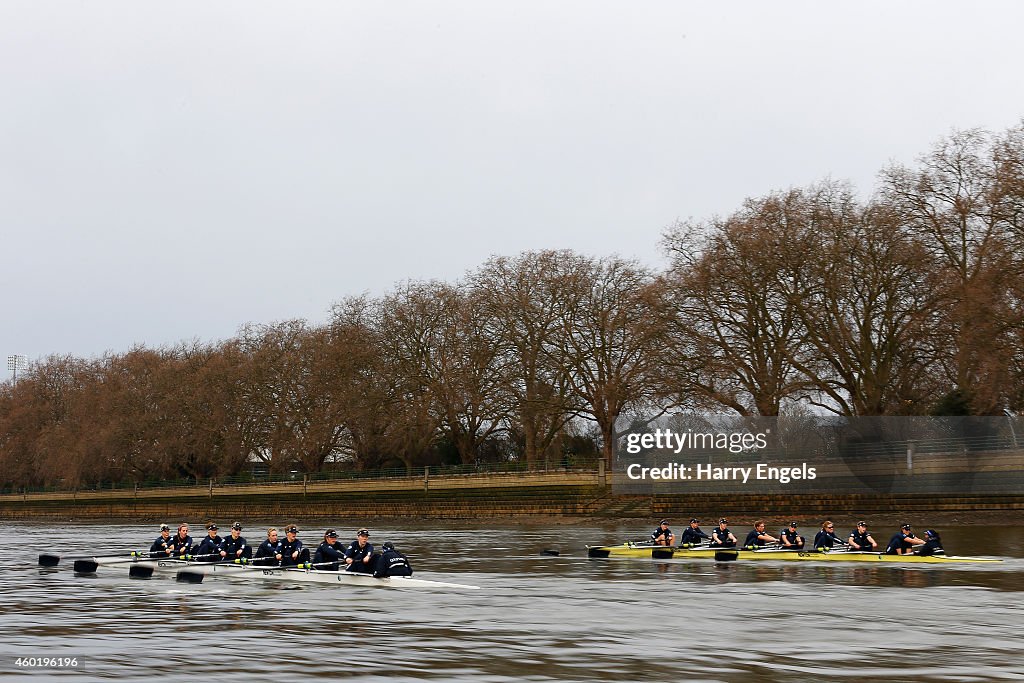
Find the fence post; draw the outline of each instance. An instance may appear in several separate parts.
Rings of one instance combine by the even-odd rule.
[[[607,485],[605,465],[605,461],[602,457],[598,462],[598,476],[600,483],[602,487],[606,487]]]
[[[136,481],[134,484],[134,498],[137,502],[138,494],[138,484]]]
[[[304,474],[303,477],[303,495],[305,499],[307,492],[308,478],[308,474]]]
[[[213,495],[213,491],[214,481],[211,477],[209,480],[209,497],[212,501]]]
[[[424,466],[424,491],[427,492],[429,488],[429,466]]]
[[[907,441],[906,462],[907,471],[912,473],[913,467],[913,458],[915,450],[915,441]]]

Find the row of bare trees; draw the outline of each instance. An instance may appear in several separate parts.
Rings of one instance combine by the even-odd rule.
[[[912,167],[887,167],[875,195],[862,202],[848,185],[830,181],[749,200],[731,216],[672,226],[662,242],[671,264],[661,273],[620,257],[593,258],[570,251],[541,251],[491,259],[458,282],[407,282],[382,297],[353,297],[337,303],[323,326],[296,321],[245,328],[227,342],[130,351],[94,359],[52,357],[38,360],[17,382],[0,385],[0,485],[78,485],[95,481],[230,476],[262,462],[272,471],[412,467],[445,462],[516,461],[530,465],[592,455],[596,447],[611,461],[619,417],[677,409],[763,415],[824,410],[844,415],[993,414],[1024,408],[1024,130],[1024,124],[997,135],[973,131],[953,134]]]

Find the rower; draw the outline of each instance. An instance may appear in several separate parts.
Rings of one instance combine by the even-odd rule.
[[[913,554],[914,545],[924,545],[926,542],[913,534],[911,525],[908,523],[902,525],[899,532],[893,535],[890,540],[884,554],[893,555],[908,555]]]
[[[278,530],[273,527],[267,529],[267,538],[257,549],[252,564],[266,566],[276,566],[280,564],[283,557],[282,552],[282,543],[278,538]]]
[[[744,543],[744,547],[763,547],[768,543],[778,543],[778,539],[765,532],[766,524],[763,520],[757,520],[754,524],[754,528],[748,534]]]
[[[835,535],[834,530],[834,523],[830,520],[826,520],[821,524],[821,529],[816,535],[814,541],[814,548],[818,549],[825,548],[831,549],[836,544],[845,545],[844,541]]]
[[[160,534],[152,544],[150,550],[150,558],[166,558],[174,554],[174,546],[173,541],[170,536],[170,528],[168,524],[162,524],[160,527]]]
[[[728,527],[728,521],[724,518],[720,518],[718,528],[712,531],[710,543],[712,546],[727,547],[735,547],[738,542],[737,538],[732,534]]]
[[[200,542],[195,552],[198,561],[205,562],[215,562],[222,558],[222,550],[223,540],[218,533],[218,525],[213,522],[209,522],[206,527],[208,535]]]
[[[674,534],[670,531],[668,520],[662,519],[658,527],[652,532],[651,537],[652,542],[656,545],[665,546],[669,546],[673,545],[674,539]]]
[[[693,545],[699,545],[704,541],[710,539],[710,536],[705,533],[700,529],[698,520],[695,518],[690,518],[689,525],[682,533],[680,540],[680,546]]]
[[[800,550],[804,548],[805,542],[805,538],[797,533],[798,526],[796,521],[791,521],[788,527],[780,530],[780,541],[783,549],[787,549]]]
[[[357,531],[357,539],[351,543],[345,551],[345,555],[346,571],[365,573],[372,573],[374,570],[374,565],[373,546],[368,542],[369,534],[368,530],[364,528]]]
[[[232,524],[229,536],[225,538],[221,549],[221,557],[225,560],[232,561],[240,559],[249,559],[252,555],[252,550],[245,538],[241,536],[242,525],[237,521]]]
[[[345,560],[345,548],[338,540],[338,533],[333,529],[329,529],[325,532],[323,542],[319,545],[314,554],[313,563],[316,568],[327,571],[338,571],[340,564]]]
[[[295,566],[309,561],[309,550],[303,547],[302,541],[297,538],[298,528],[294,524],[286,527],[285,531],[286,537],[282,544],[282,548],[281,552],[282,556],[281,566]]]
[[[866,522],[862,520],[857,522],[857,526],[849,535],[848,542],[852,550],[864,552],[877,552],[879,546],[868,531]]]
[[[394,544],[389,541],[382,544],[383,552],[376,562],[377,568],[373,575],[377,578],[386,578],[392,576],[411,576],[413,572],[407,558],[396,550]]]
[[[925,531],[926,542],[917,549],[917,554],[923,556],[937,555],[944,554],[941,539],[937,531],[929,529]]]
[[[173,539],[174,553],[179,559],[184,559],[187,555],[192,554],[192,550],[193,540],[189,534],[189,525],[183,522],[179,526],[176,534]]]

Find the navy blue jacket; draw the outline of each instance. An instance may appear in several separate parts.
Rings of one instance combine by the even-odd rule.
[[[392,576],[412,576],[412,569],[406,557],[394,549],[389,549],[377,558],[374,576],[378,578],[382,578]]]
[[[240,536],[236,539],[229,535],[224,540],[222,548],[227,554],[225,559],[230,561],[242,558],[249,559],[252,555],[252,550],[244,537]],[[241,550],[241,554],[237,553]]]

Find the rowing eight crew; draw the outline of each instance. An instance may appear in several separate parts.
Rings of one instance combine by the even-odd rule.
[[[150,558],[196,559],[201,562],[229,562],[240,561],[259,566],[292,567],[307,566],[310,561],[310,552],[297,537],[299,529],[294,525],[285,526],[285,538],[281,540],[275,527],[267,528],[267,539],[259,545],[254,553],[241,533],[242,525],[235,521],[228,538],[218,536],[218,527],[214,522],[207,525],[207,536],[196,545],[188,534],[188,524],[182,522],[175,536],[171,537],[169,524],[160,525],[160,535],[150,547]],[[383,553],[374,553],[374,547],[368,542],[369,530],[360,528],[355,539],[347,548],[338,542],[338,534],[333,528],[324,533],[324,539],[313,555],[312,566],[322,570],[338,571],[343,564],[346,571],[371,574],[379,578],[391,576],[412,576],[412,569],[408,560],[390,541],[383,544]]]
[[[835,534],[833,521],[825,520],[814,538],[813,548],[832,548],[837,545],[846,547],[855,552],[881,552],[892,555],[931,555],[944,553],[939,534],[933,530],[926,530],[924,539],[915,536],[909,523],[902,525],[899,532],[893,535],[884,551],[879,551],[879,545],[868,531],[866,521],[860,520],[845,541]],[[805,538],[798,533],[798,523],[792,520],[787,527],[782,529],[777,538],[766,532],[766,523],[762,520],[757,520],[745,540],[744,547],[765,547],[770,543],[782,549],[802,550],[805,546]],[[697,518],[691,518],[689,525],[680,538],[680,546],[693,546],[706,542],[712,547],[732,548],[738,546],[738,540],[728,527],[728,519],[721,518],[717,527],[709,535],[701,531]],[[675,537],[670,529],[668,520],[662,520],[650,537],[655,545],[671,546]]]

